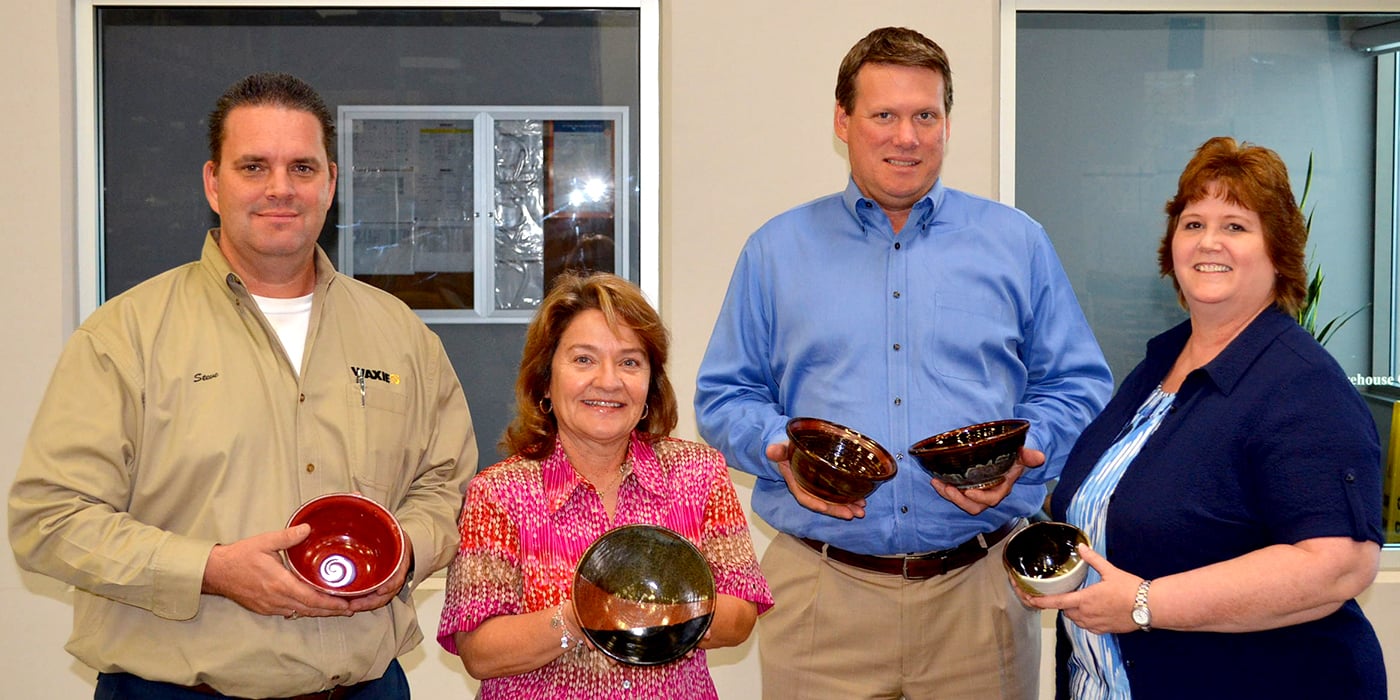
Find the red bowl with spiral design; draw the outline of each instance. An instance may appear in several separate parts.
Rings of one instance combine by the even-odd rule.
[[[307,522],[312,530],[304,541],[284,551],[284,557],[289,568],[297,577],[322,592],[341,597],[356,597],[370,593],[392,579],[400,568],[406,547],[405,536],[395,516],[386,508],[370,498],[354,493],[331,493],[314,498],[301,505],[288,521],[288,528]]]

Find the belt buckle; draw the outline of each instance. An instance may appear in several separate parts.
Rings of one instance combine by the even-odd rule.
[[[942,555],[925,555],[921,556],[906,556],[902,557],[901,575],[904,580],[917,581],[932,578],[932,576],[911,576],[909,570],[909,564],[911,560],[924,561],[931,562],[935,560],[941,561],[947,558]]]

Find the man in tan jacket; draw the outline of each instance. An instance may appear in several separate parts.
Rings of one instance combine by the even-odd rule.
[[[476,468],[477,448],[465,396],[438,338],[397,298],[336,272],[317,242],[336,187],[334,120],[313,88],[289,74],[255,74],[236,83],[222,96],[209,120],[210,157],[203,174],[206,197],[221,223],[207,234],[201,260],[161,274],[110,300],[88,318],[67,343],[34,423],[9,500],[10,539],[20,564],[77,588],[70,653],[99,672],[97,698],[178,698],[198,696],[407,698],[407,683],[395,658],[420,642],[411,589],[450,561],[457,542],[455,523],[466,482]],[[320,494],[358,490],[394,511],[410,543],[397,577],[364,597],[348,599],[321,593],[293,576],[285,567],[280,552],[306,538],[309,526],[285,527],[296,506]]]

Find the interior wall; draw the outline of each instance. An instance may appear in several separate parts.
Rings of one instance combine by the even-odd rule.
[[[0,238],[7,247],[0,259],[0,324],[8,336],[0,345],[0,366],[10,368],[0,420],[0,481],[8,494],[25,436],[60,349],[73,327],[74,292],[72,198],[73,194],[71,12],[67,0],[0,5],[0,140],[12,158],[13,169],[0,174]],[[0,618],[6,621],[0,638],[0,693],[8,697],[80,696],[91,693],[84,668],[61,650],[71,627],[71,607],[65,586],[49,579],[20,572],[10,556],[6,532],[4,553],[0,558]]]
[[[751,231],[778,211],[843,187],[847,171],[842,146],[831,133],[834,76],[841,55],[869,29],[889,23],[917,27],[944,45],[952,58],[957,91],[946,177],[950,185],[988,196],[997,196],[997,6],[985,0],[910,0],[742,2],[738,0],[662,0],[661,4],[661,280],[661,313],[673,331],[672,376],[682,408],[681,437],[696,438],[691,405],[695,374],[739,248]],[[0,324],[9,336],[0,346],[8,383],[0,425],[0,484],[8,488],[34,411],[62,344],[77,323],[74,289],[72,0],[0,3],[0,140],[12,166],[0,171],[0,234],[10,247],[0,258]],[[70,596],[62,584],[18,570],[11,556],[0,555],[0,698],[90,697],[92,673],[61,650],[71,625]],[[421,697],[469,697],[474,687],[454,660],[429,641],[405,659],[415,692]],[[752,641],[711,655],[712,670],[723,698],[753,698],[758,680],[757,651]],[[1400,579],[1384,577],[1364,601],[1389,650],[1400,650],[1394,610],[1400,610]],[[433,634],[442,594],[428,587],[418,595],[422,625]],[[766,547],[772,531],[754,522],[756,545]],[[749,500],[747,478],[737,475],[742,500]],[[191,164],[192,179],[202,164]]]

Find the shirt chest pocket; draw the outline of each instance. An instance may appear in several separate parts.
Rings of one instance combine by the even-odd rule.
[[[1013,322],[1013,313],[1004,299],[967,297],[937,294],[931,331],[924,339],[923,356],[939,375],[950,378],[985,383],[1001,376],[1005,363],[1016,359],[1018,331]]]
[[[356,490],[392,508],[405,495],[407,482],[411,481],[413,465],[409,460],[411,448],[409,430],[408,395],[402,386],[379,381],[355,381],[348,386],[346,399],[349,404],[351,448],[350,452],[351,470]]]

